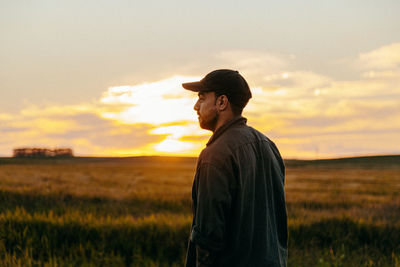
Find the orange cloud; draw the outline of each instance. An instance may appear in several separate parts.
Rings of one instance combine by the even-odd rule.
[[[149,135],[148,131],[152,129],[152,125],[146,124],[137,124],[123,125],[111,120],[103,118],[95,113],[96,107],[87,107],[83,109],[72,106],[64,106],[63,108],[57,107],[51,107],[40,109],[36,107],[31,107],[24,110],[19,114],[14,115],[10,115],[6,122],[3,118],[2,123],[7,127],[1,127],[2,137],[0,144],[0,150],[5,154],[11,153],[11,148],[22,146],[38,146],[51,147],[64,146],[73,147],[77,155],[111,155],[116,154],[120,150],[130,149],[140,154],[140,148],[144,148],[150,143],[159,143],[164,137],[160,135]]]
[[[293,62],[296,57],[269,54],[250,51],[229,51],[220,53],[215,56],[217,62],[240,70],[252,86],[253,97],[244,111],[244,116],[248,118],[248,124],[260,130],[276,142],[284,157],[291,158],[344,156],[362,154],[400,153],[400,148],[397,140],[400,133],[400,73],[399,44],[392,44],[360,55],[354,62],[359,68],[360,74],[352,80],[340,80],[308,70],[295,69]],[[28,106],[16,114],[0,113],[0,154],[9,155],[14,146],[73,146],[77,155],[121,155],[166,154],[197,155],[204,146],[211,133],[200,129],[193,106],[196,100],[196,94],[182,89],[181,83],[198,79],[201,77],[176,75],[162,80],[147,83],[110,87],[95,102],[73,105]]]

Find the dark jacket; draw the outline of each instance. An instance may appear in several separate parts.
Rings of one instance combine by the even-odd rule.
[[[246,118],[239,117],[231,120],[216,130],[199,157],[192,189],[193,207],[193,222],[189,242],[186,261],[186,266],[242,266],[248,267],[255,266],[286,266],[287,256],[287,220],[284,187],[284,165],[279,152],[274,143],[261,133],[246,125]]]

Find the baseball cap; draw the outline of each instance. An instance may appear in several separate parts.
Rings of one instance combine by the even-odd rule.
[[[182,85],[185,89],[196,92],[209,92],[214,91],[218,95],[226,95],[229,101],[233,104],[242,109],[244,108],[249,100],[252,96],[250,89],[246,81],[238,71],[226,69],[218,69],[220,70],[215,70],[207,74],[204,78],[199,81],[194,82],[184,83]]]

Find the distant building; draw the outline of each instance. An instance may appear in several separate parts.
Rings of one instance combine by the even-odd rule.
[[[48,148],[18,148],[13,150],[13,157],[73,157],[73,153],[72,149],[68,148],[46,149]]]

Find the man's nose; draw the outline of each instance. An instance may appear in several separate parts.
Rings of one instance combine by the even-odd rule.
[[[194,110],[198,111],[199,109],[198,101],[197,101],[194,106],[194,108],[193,106]]]

